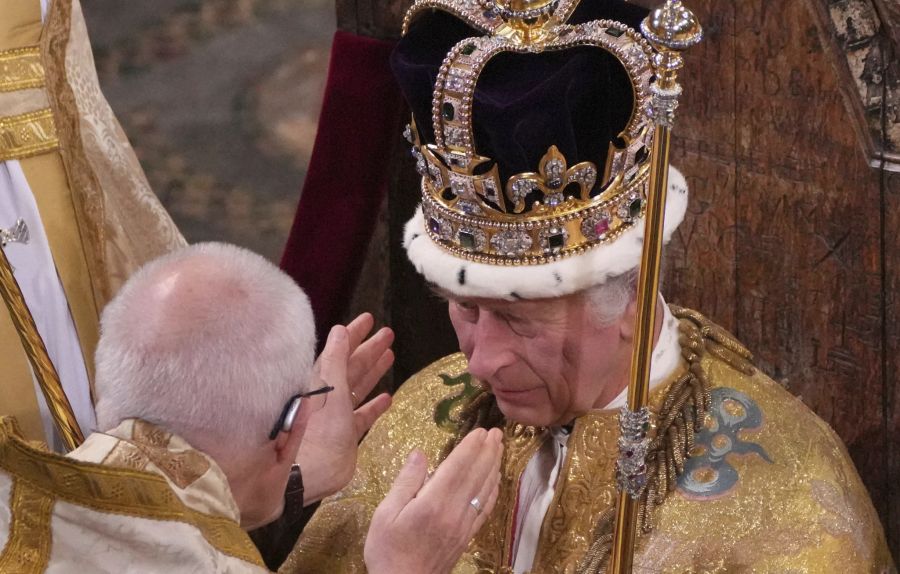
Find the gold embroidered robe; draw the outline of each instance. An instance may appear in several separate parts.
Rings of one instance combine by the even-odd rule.
[[[195,450],[178,437],[141,420],[128,420],[108,433],[92,433],[83,445],[65,457],[32,448],[22,439],[12,418],[0,418],[0,572],[13,574],[91,572],[149,572],[184,573],[205,572],[253,574],[268,572],[251,540],[239,525],[239,513],[224,475],[212,459]]]
[[[634,572],[675,573],[874,573],[894,572],[879,519],[842,442],[828,426],[797,399],[759,371],[746,375],[711,353],[705,353],[700,363],[712,386],[710,413],[675,490],[657,511],[654,531],[639,538]],[[378,421],[362,444],[356,476],[343,491],[323,502],[280,572],[290,574],[315,572],[344,573],[365,572],[362,553],[368,522],[412,448],[421,448],[433,463],[452,432],[448,414],[467,393],[466,359],[460,353],[438,361],[411,378],[397,393],[390,411]],[[532,573],[572,573],[588,549],[598,517],[615,504],[614,464],[618,433],[617,412],[597,410],[576,419],[568,444],[568,450],[552,502],[543,522]],[[494,512],[456,568],[454,572],[511,572],[510,533],[513,527],[517,485],[529,459],[548,436],[548,430],[507,423],[500,495]],[[670,383],[661,385],[650,396],[657,412]]]
[[[131,273],[144,263],[185,244],[184,239],[153,193],[133,151],[100,89],[79,0],[52,0],[42,17],[42,0],[3,0],[0,4],[0,162],[17,162],[40,214],[40,222],[28,220],[33,242],[41,221],[56,267],[47,271],[58,275],[71,316],[57,319],[74,325],[89,381],[93,381],[93,357],[98,338],[99,313]],[[0,414],[16,416],[26,438],[51,443],[40,420],[39,403],[28,362],[6,307],[0,304],[0,364],[3,368],[3,391],[0,395]],[[21,213],[0,213],[0,228],[10,229]],[[30,250],[34,245],[10,243],[5,252]],[[29,308],[41,306],[40,293],[28,301]],[[86,436],[92,429],[82,429]]]

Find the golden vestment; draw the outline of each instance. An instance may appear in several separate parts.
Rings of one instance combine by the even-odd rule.
[[[11,165],[25,177],[16,191],[35,203],[39,215],[26,222],[32,233],[31,245],[9,243],[6,254],[19,254],[28,262],[37,235],[45,235],[53,257],[45,276],[61,283],[69,313],[38,325],[45,339],[67,327],[83,357],[77,368],[88,373],[73,384],[59,366],[64,385],[88,398],[81,421],[93,419],[89,390],[81,388],[93,380],[93,357],[98,337],[98,313],[131,273],[144,263],[186,243],[150,188],[134,153],[100,90],[79,0],[3,0],[0,21],[0,166]],[[41,420],[39,400],[23,348],[5,308],[0,306],[0,363],[3,367],[3,391],[0,395],[0,413],[17,417],[26,438],[52,443]],[[33,313],[46,304],[46,292],[25,293],[26,301]],[[0,228],[9,229],[22,214],[0,209]]]
[[[239,513],[224,474],[212,459],[190,447],[184,440],[148,423],[132,418],[108,433],[92,433],[83,445],[65,457],[32,448],[22,439],[12,418],[1,418],[0,423],[0,573],[23,574],[42,572],[205,572],[254,573],[267,572],[254,545],[239,525]]]
[[[638,540],[634,572],[685,573],[827,573],[834,572],[873,573],[894,572],[879,519],[842,442],[828,426],[796,398],[759,371],[741,371],[716,353],[704,352],[698,361],[710,384],[711,407],[675,489],[655,512],[654,528]],[[455,354],[433,363],[401,387],[389,412],[378,421],[362,444],[356,474],[349,486],[322,504],[281,571],[287,574],[305,572],[365,572],[362,555],[366,531],[374,509],[385,496],[411,448],[421,448],[433,463],[454,431],[452,414],[474,389],[464,356]],[[568,450],[549,510],[543,520],[532,571],[536,573],[574,572],[590,546],[595,523],[616,502],[615,469],[619,431],[616,410],[595,410],[576,419],[568,440]],[[518,484],[528,461],[550,434],[549,430],[507,422],[500,494],[495,510],[457,566],[454,572],[512,572],[511,540]],[[671,382],[658,386],[651,394],[652,410],[658,413]]]

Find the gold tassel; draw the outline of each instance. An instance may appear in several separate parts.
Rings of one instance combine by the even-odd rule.
[[[754,370],[751,353],[728,333],[695,311],[670,305],[674,317],[681,319],[679,341],[683,357],[689,366],[688,372],[673,383],[664,398],[657,419],[659,423],[647,457],[648,483],[643,494],[639,516],[639,529],[644,535],[652,531],[657,510],[676,488],[678,478],[684,471],[685,463],[694,447],[695,434],[702,431],[711,403],[711,387],[709,379],[701,365],[702,357],[708,352],[744,374],[752,374]],[[603,543],[614,532],[612,524],[598,520],[594,542],[577,569],[578,574],[600,574],[605,572],[612,544]],[[609,529],[602,531],[601,525]],[[603,552],[602,560],[597,558]]]

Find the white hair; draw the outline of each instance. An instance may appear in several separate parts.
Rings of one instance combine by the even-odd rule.
[[[629,304],[636,296],[639,268],[636,267],[621,274],[609,278],[603,283],[584,290],[595,320],[599,326],[608,326],[620,318],[625,312]]]
[[[218,243],[206,243],[186,247],[147,264],[131,277],[102,313],[100,339],[96,355],[96,411],[99,428],[106,430],[129,418],[139,418],[158,425],[185,438],[190,444],[215,456],[238,456],[263,444],[290,396],[309,389],[315,348],[315,329],[309,299],[293,280],[261,256],[236,246]]]

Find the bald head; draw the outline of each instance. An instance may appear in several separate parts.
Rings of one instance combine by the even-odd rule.
[[[200,449],[215,451],[224,445],[251,448],[262,443],[289,396],[307,389],[314,353],[314,325],[308,298],[291,279],[259,255],[234,246],[210,243],[187,247],[148,264],[133,276],[103,312],[97,356],[97,416],[100,429],[110,428],[127,418],[142,418],[180,434]]]

